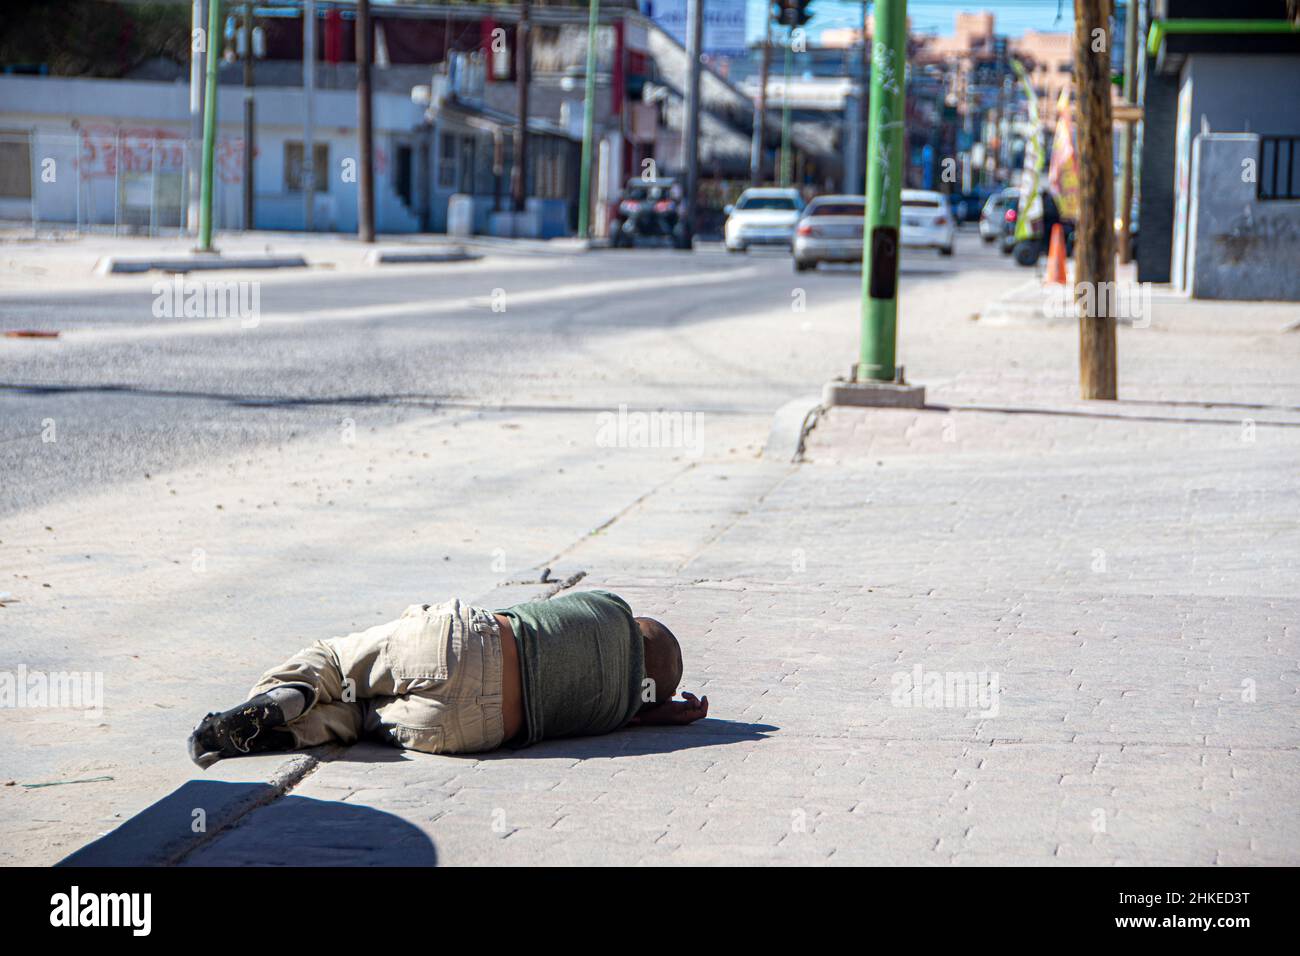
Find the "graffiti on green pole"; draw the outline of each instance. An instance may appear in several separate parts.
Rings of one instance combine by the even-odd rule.
[[[862,329],[857,379],[893,382],[896,376],[897,294],[901,192],[903,174],[906,62],[906,0],[882,0],[876,7],[876,35],[872,46],[863,244]]]

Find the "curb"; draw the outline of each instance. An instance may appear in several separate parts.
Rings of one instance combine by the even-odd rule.
[[[767,460],[774,460],[786,463],[796,463],[802,461],[805,441],[825,409],[821,395],[814,394],[792,399],[780,407],[774,414],[767,441],[763,448],[762,457]]]
[[[252,813],[285,796],[314,771],[347,748],[340,745],[330,745],[288,757],[273,770],[264,782],[236,782],[203,777],[192,779],[123,822],[119,827],[54,863],[57,867],[129,867],[177,865],[199,848],[218,839]],[[534,579],[505,580],[473,603],[494,609],[525,601],[548,599],[580,582],[587,574],[580,569],[556,571],[544,566]],[[202,809],[204,828],[195,832],[196,811]]]
[[[374,266],[396,264],[443,263],[452,262],[475,261],[482,258],[481,254],[469,252],[464,246],[373,250],[364,258],[367,265]]]
[[[590,251],[610,247],[608,240],[582,240],[569,237],[560,237],[552,240],[497,237],[486,235],[475,235],[461,238],[465,244],[499,254],[567,256],[584,254]]]
[[[308,262],[300,255],[275,256],[265,255],[223,257],[218,254],[195,254],[186,256],[134,257],[107,256],[100,259],[92,270],[99,275],[128,274],[138,274],[153,271],[182,274],[195,271],[240,270],[251,270],[289,268],[307,268]]]

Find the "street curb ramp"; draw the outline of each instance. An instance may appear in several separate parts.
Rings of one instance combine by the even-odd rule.
[[[806,439],[825,409],[821,395],[807,395],[788,401],[774,413],[768,437],[761,453],[764,459],[793,463],[802,461]]]

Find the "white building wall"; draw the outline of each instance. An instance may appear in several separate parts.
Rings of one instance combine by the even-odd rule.
[[[188,85],[106,79],[0,76],[0,136],[31,136],[32,198],[0,198],[0,218],[38,221],[108,225],[139,218],[138,201],[158,200],[154,215],[158,229],[173,228],[169,189],[182,188],[190,163],[196,162],[201,150],[185,141],[189,134]],[[260,88],[255,91],[257,128],[254,176],[256,227],[267,229],[302,229],[306,221],[303,195],[286,188],[285,142],[301,142],[305,91],[295,88]],[[315,100],[315,142],[329,145],[329,167],[316,172],[326,186],[317,199],[316,229],[355,232],[357,187],[353,176],[345,175],[344,160],[357,158],[356,94],[349,91],[317,90]],[[374,113],[376,227],[379,232],[416,232],[420,227],[418,208],[408,208],[393,190],[397,145],[407,141],[415,151],[415,177],[427,175],[418,165],[422,109],[400,94],[375,94]],[[242,229],[243,149],[243,88],[224,86],[219,89],[214,211],[217,228]],[[412,207],[418,207],[422,186],[413,189]]]

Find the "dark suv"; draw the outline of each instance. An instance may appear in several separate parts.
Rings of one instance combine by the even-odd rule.
[[[671,242],[676,248],[690,248],[690,239],[681,220],[682,202],[682,189],[675,179],[667,178],[647,179],[636,177],[628,180],[619,201],[616,218],[611,228],[612,244],[617,247],[632,247],[643,242]]]

